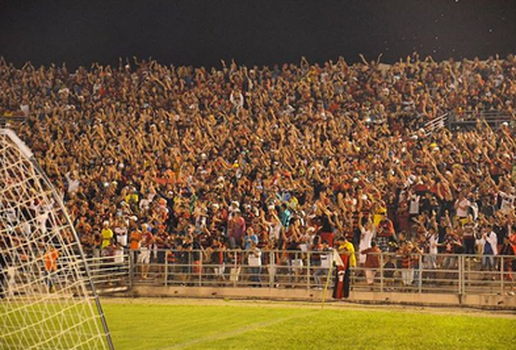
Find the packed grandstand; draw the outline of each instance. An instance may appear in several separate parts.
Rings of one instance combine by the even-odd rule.
[[[11,125],[30,148],[63,197],[87,255],[111,254],[116,247],[131,249],[244,249],[316,250],[346,236],[357,252],[367,250],[374,240],[382,251],[408,253],[459,253],[489,255],[513,255],[516,242],[515,198],[516,164],[515,123],[509,120],[496,129],[479,117],[475,128],[451,132],[445,127],[429,131],[420,127],[446,113],[462,114],[498,111],[513,116],[516,102],[516,57],[437,62],[414,54],[389,66],[372,61],[349,65],[343,58],[320,65],[306,62],[270,67],[247,67],[222,61],[222,69],[165,66],[155,61],[121,60],[117,68],[95,64],[72,71],[64,66],[34,67],[29,63],[20,68],[0,60],[0,102],[6,118],[23,115],[26,123]],[[490,260],[485,260],[485,269],[497,268]],[[3,213],[15,220],[20,213]],[[508,259],[505,271],[513,267]]]

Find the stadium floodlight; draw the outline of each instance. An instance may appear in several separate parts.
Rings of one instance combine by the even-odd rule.
[[[114,349],[99,300],[92,282],[79,240],[59,195],[38,164],[29,148],[9,129],[0,129],[0,349]]]

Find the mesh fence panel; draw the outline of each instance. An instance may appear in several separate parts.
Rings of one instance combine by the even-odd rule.
[[[25,146],[10,130],[0,129],[0,349],[110,349],[112,345],[99,302],[90,279],[79,242],[58,195]]]

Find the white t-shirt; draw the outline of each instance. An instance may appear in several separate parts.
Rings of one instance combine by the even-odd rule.
[[[486,240],[482,237],[481,239],[476,241],[476,243],[481,245],[482,247],[482,252],[484,249],[485,243],[489,243],[493,252],[493,256],[498,254],[497,246],[498,240],[496,234],[492,231],[487,234]]]
[[[128,237],[127,236],[127,232],[128,232],[126,228],[116,227],[114,228],[114,232],[116,236],[116,242],[125,247],[127,246]]]
[[[514,195],[510,195],[503,192],[500,192],[499,195],[501,198],[501,205],[500,210],[505,213],[505,212],[509,212],[512,210],[516,196]]]
[[[148,210],[150,208],[151,200],[149,199],[142,199],[139,204],[140,211],[141,210]]]
[[[272,228],[272,233],[275,239],[277,240],[279,239],[282,227],[281,223],[277,222],[279,223],[274,224],[271,228]]]
[[[18,214],[15,208],[8,208],[4,210],[7,220],[10,224],[15,225],[19,222],[19,219]],[[32,207],[31,208],[32,210]]]
[[[252,250],[249,255],[248,258],[248,262],[249,266],[260,266],[262,265],[261,260],[262,253],[260,249],[256,248],[257,249]]]
[[[428,232],[427,234],[429,245],[429,254],[437,254],[438,252],[438,245],[437,247],[439,237],[437,233],[430,235]]]
[[[468,215],[468,210],[471,204],[469,200],[465,198],[460,201],[460,203],[457,199],[457,216],[460,217],[467,217]],[[464,209],[460,208],[462,207],[466,208]]]
[[[370,248],[371,244],[371,241],[374,233],[374,229],[370,230],[366,230],[366,229],[362,227],[361,230],[361,237],[359,245],[359,251],[361,251]],[[365,263],[366,259],[366,254],[360,254],[359,257],[359,262],[361,263]]]
[[[79,190],[80,182],[79,180],[70,178],[69,174],[65,174],[65,176],[68,182],[68,193],[74,193],[78,191]]]
[[[332,253],[331,251],[320,255],[320,267],[322,268],[329,269],[331,265],[332,261]]]
[[[410,197],[409,213],[412,214],[419,214],[419,203],[421,196],[417,195]]]
[[[303,252],[307,252],[308,250],[308,244],[306,243],[301,243],[299,246],[300,250]]]
[[[20,105],[20,109],[26,117],[27,116],[29,115],[30,108],[29,110],[29,105],[27,104],[22,104]]]
[[[114,250],[114,263],[116,264],[120,264],[124,263],[124,250],[122,249],[118,249],[118,248]]]

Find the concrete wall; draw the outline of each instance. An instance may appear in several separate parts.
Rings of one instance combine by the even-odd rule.
[[[125,292],[133,297],[183,297],[206,298],[253,299],[263,299],[309,301],[320,302],[324,293],[318,290],[255,288],[234,288],[212,287],[188,287],[136,286],[130,292]],[[405,293],[387,292],[352,292],[348,301],[352,302],[374,304],[407,304],[427,306],[451,306],[474,307],[492,309],[499,309],[516,310],[516,296],[503,296],[495,294],[469,295],[460,296],[456,294]],[[330,290],[326,294],[326,301],[333,301]]]

